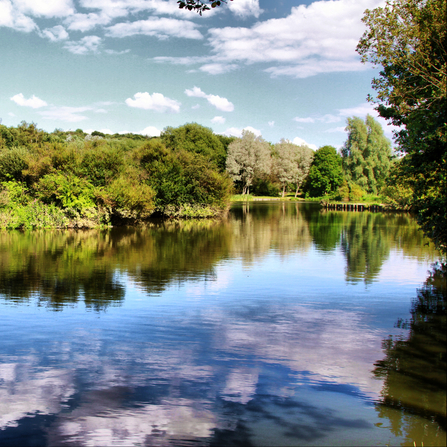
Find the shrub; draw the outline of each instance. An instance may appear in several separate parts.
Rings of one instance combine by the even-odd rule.
[[[14,180],[19,181],[23,181],[23,176],[22,171],[24,171],[28,166],[26,158],[27,158],[27,150],[22,147],[14,147],[0,152],[0,181]]]
[[[35,188],[38,196],[44,203],[52,203],[65,208],[72,208],[78,210],[95,207],[94,198],[94,187],[86,180],[73,175],[55,174],[48,174],[40,179]]]

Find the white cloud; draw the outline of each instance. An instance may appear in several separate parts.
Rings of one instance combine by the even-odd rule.
[[[295,137],[292,142],[294,144],[299,146],[303,145],[308,147],[314,150],[317,150],[317,146],[314,144],[310,144],[308,143],[303,139],[299,137]]]
[[[225,98],[215,95],[208,95],[207,99],[209,103],[213,105],[219,110],[223,111],[230,112],[234,110],[234,105],[229,101]]]
[[[117,55],[126,54],[130,52],[132,50],[128,49],[120,51],[110,50],[112,49],[108,49],[104,51],[106,52],[105,53],[112,55]]]
[[[226,120],[224,117],[220,116],[215,116],[212,120],[211,118],[211,122],[215,124],[224,124]]]
[[[300,123],[314,123],[315,121],[315,119],[311,117],[302,118],[298,117],[294,117],[293,120]]]
[[[236,15],[242,18],[247,18],[251,16],[258,18],[263,11],[259,5],[259,0],[239,0],[235,1],[230,1],[228,4],[228,8]]]
[[[257,136],[261,136],[261,131],[250,126],[248,126],[242,129],[234,127],[229,128],[222,134],[229,136],[234,136],[239,138],[242,137],[242,130],[246,130],[251,132]]]
[[[30,98],[29,99],[25,99],[24,95],[21,93],[19,93],[10,98],[12,101],[21,106],[30,107],[35,109],[47,106],[47,103],[43,100],[39,98],[34,95]]]
[[[208,73],[212,75],[227,73],[234,70],[238,68],[238,65],[234,64],[212,63],[208,64],[205,64],[199,68],[200,71]]]
[[[85,32],[90,30],[98,26],[104,26],[109,24],[113,19],[113,17],[103,14],[91,13],[85,14],[81,13],[77,13],[67,18],[64,23],[67,25],[69,30]]]
[[[186,89],[185,94],[190,97],[195,97],[206,98],[209,103],[214,106],[219,110],[227,112],[230,112],[234,110],[234,106],[228,99],[221,97],[217,95],[207,94],[198,87],[194,86],[193,89]]]
[[[337,0],[333,1],[317,1],[310,4],[293,7],[288,17],[268,20],[254,24],[251,28],[237,27],[214,28],[209,30],[209,45],[212,47],[214,62],[219,63],[244,62],[248,64],[261,62],[279,64],[266,69],[273,76],[286,75],[302,78],[321,73],[340,71],[353,71],[365,69],[355,51],[356,46],[364,30],[361,20],[365,9],[377,6],[383,0]]]
[[[142,135],[149,136],[160,136],[161,132],[160,130],[153,126],[148,126],[140,132],[138,132]]]
[[[41,33],[42,36],[47,38],[51,41],[54,42],[64,40],[66,40],[69,36],[64,27],[60,25],[57,25],[52,28],[48,28],[43,30]]]
[[[40,115],[45,119],[60,121],[69,122],[77,122],[82,121],[88,118],[87,116],[83,115],[84,112],[93,110],[91,106],[76,107],[60,106],[62,107],[52,107],[51,109],[40,112]]]
[[[3,26],[12,28],[18,31],[26,32],[30,32],[38,28],[36,24],[31,18],[26,16],[21,12],[14,8],[10,0],[0,0],[0,27]]]
[[[180,109],[181,102],[165,97],[162,93],[154,93],[151,95],[147,92],[139,92],[134,95],[134,99],[129,98],[125,101],[128,106],[148,110],[152,110],[163,113],[166,112],[171,112],[178,113]]]
[[[24,13],[39,17],[44,17],[48,18],[53,17],[65,17],[74,13],[74,8],[72,0],[14,0],[14,6],[20,11]]]
[[[90,53],[97,53],[99,47],[101,43],[101,38],[97,36],[86,36],[77,42],[71,41],[67,42],[64,46],[67,50],[75,54],[84,55]]]
[[[201,33],[197,30],[197,25],[190,21],[167,18],[152,17],[146,20],[142,20],[133,22],[119,23],[107,28],[107,35],[111,37],[121,38],[136,35],[140,35],[154,36],[161,40],[165,40],[171,37],[193,39],[202,39],[203,37]]]
[[[268,124],[270,127],[274,127],[275,123],[275,121],[269,121]]]

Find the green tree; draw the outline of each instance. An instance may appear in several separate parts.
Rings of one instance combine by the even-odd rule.
[[[165,128],[161,135],[161,139],[168,149],[174,150],[183,150],[194,153],[200,154],[213,163],[217,165],[222,172],[225,170],[226,153],[224,144],[218,136],[213,133],[212,129],[200,125],[196,123],[189,123],[176,128],[170,127]]]
[[[388,0],[385,7],[366,11],[363,20],[367,28],[357,47],[358,52],[362,57],[363,62],[371,62],[376,66],[382,67],[378,77],[372,80],[373,87],[377,92],[377,98],[368,98],[377,103],[377,109],[381,116],[389,120],[396,126],[401,126],[395,135],[400,150],[405,154],[402,172],[407,178],[412,179],[413,194],[413,204],[418,212],[419,221],[425,233],[434,240],[440,250],[447,252],[447,187],[446,84],[446,0]]]
[[[329,194],[337,189],[341,184],[343,180],[342,163],[341,157],[337,152],[335,148],[331,146],[325,146],[318,149],[316,152],[306,181],[305,188],[306,193],[311,197],[317,197]]]
[[[274,169],[279,180],[283,188],[282,191],[282,197],[284,197],[287,185],[291,183],[296,183],[296,191],[295,196],[296,198],[301,185],[308,174],[314,153],[311,149],[305,146],[299,146],[294,144],[287,140],[282,139],[275,147],[276,158],[274,160]]]
[[[356,184],[366,191],[377,194],[384,185],[390,169],[392,155],[390,141],[384,136],[382,126],[371,116],[368,114],[364,123],[359,117],[348,118],[346,129],[348,133],[348,138],[342,149],[343,165],[344,174],[348,182],[352,182]]]
[[[271,165],[271,152],[269,143],[262,138],[249,131],[244,130],[242,133],[242,138],[238,138],[229,145],[226,166],[227,172],[234,181],[241,181],[243,186],[243,194],[249,194],[249,189],[256,174],[269,172]]]

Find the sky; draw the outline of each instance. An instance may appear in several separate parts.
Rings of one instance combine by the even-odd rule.
[[[233,0],[202,15],[179,9],[175,0],[0,0],[0,118],[5,126],[17,126],[23,119],[46,131],[82,129],[87,132],[122,133],[130,132],[156,136],[167,126],[177,127],[190,122],[196,122],[220,134],[240,136],[243,129],[248,129],[273,143],[285,139],[314,148],[330,145],[340,148],[346,140],[346,119],[353,116],[366,117],[367,112],[377,118],[373,104],[366,102],[367,94],[372,94],[371,81],[379,72],[369,64],[362,64],[355,48],[365,29],[361,21],[364,11],[381,5],[383,0],[340,0],[320,1],[298,0]],[[392,139],[392,128],[379,119],[387,136]]]

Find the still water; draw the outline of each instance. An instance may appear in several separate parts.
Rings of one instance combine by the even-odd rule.
[[[225,446],[446,445],[445,418],[445,285],[436,273],[428,273],[439,254],[423,238],[412,216],[400,214],[325,212],[313,204],[259,202],[234,205],[225,221],[155,223],[142,228],[119,228],[107,231],[0,232],[0,446],[20,446]]]

